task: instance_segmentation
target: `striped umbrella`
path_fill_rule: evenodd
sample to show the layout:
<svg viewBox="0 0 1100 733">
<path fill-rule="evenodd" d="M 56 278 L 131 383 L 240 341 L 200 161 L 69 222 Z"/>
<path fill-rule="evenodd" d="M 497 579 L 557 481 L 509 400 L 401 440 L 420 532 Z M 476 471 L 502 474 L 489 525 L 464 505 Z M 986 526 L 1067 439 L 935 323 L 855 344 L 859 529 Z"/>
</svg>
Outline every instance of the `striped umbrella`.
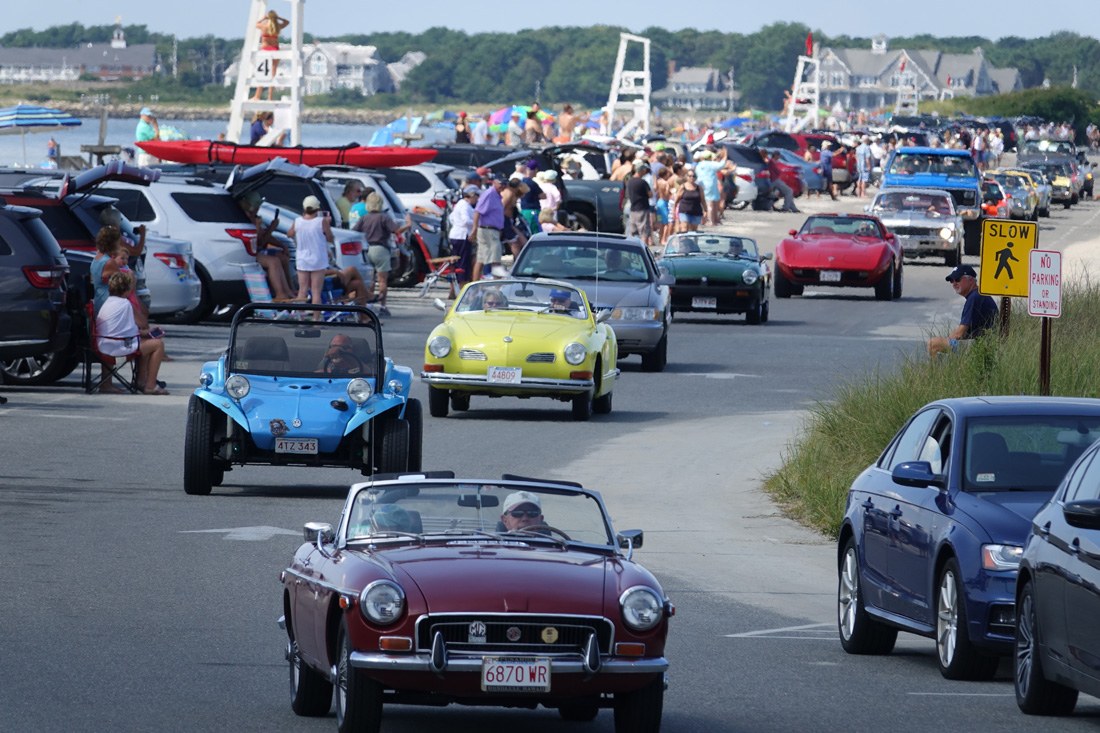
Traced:
<svg viewBox="0 0 1100 733">
<path fill-rule="evenodd" d="M 60 110 L 38 106 L 21 104 L 0 109 L 0 134 L 21 134 L 23 138 L 23 146 L 24 164 L 27 163 L 25 135 L 29 132 L 47 132 L 80 126 L 81 120 Z"/>
</svg>

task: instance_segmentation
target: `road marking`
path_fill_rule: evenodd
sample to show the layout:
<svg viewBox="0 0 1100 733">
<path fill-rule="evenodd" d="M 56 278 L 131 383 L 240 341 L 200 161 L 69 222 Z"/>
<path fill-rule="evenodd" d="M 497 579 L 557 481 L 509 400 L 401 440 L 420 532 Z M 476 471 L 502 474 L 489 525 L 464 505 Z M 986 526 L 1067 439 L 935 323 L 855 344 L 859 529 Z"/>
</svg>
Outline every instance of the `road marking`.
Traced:
<svg viewBox="0 0 1100 733">
<path fill-rule="evenodd" d="M 3 414 L 8 415 L 12 413 L 26 413 L 39 417 L 69 419 L 93 419 L 99 421 L 133 421 L 133 416 L 120 416 L 114 417 L 110 416 L 90 415 L 76 415 L 65 413 L 58 413 L 48 412 L 27 408 L 13 408 L 5 407 Z M 13 394 L 20 394 L 8 392 L 9 396 Z"/>
<path fill-rule="evenodd" d="M 812 639 L 835 640 L 835 626 L 831 623 L 817 623 L 804 625 L 761 630 L 724 635 L 728 638 L 767 638 L 790 639 Z M 828 632 L 829 636 L 798 635 L 794 636 L 777 636 L 789 632 L 795 632 L 798 631 L 820 634 Z"/>
<path fill-rule="evenodd" d="M 711 379 L 722 379 L 731 380 L 740 377 L 756 378 L 761 375 L 734 373 L 685 373 L 681 376 L 705 377 Z"/>
<path fill-rule="evenodd" d="M 300 531 L 294 531 L 276 527 L 266 526 L 255 526 L 253 527 L 246 527 L 200 530 L 183 531 L 179 533 L 225 533 L 224 540 L 259 541 L 268 540 L 277 535 L 300 535 Z"/>
<path fill-rule="evenodd" d="M 1014 697 L 1014 693 L 975 693 L 953 692 L 908 692 L 907 695 L 918 696 L 954 696 L 977 697 Z"/>
</svg>

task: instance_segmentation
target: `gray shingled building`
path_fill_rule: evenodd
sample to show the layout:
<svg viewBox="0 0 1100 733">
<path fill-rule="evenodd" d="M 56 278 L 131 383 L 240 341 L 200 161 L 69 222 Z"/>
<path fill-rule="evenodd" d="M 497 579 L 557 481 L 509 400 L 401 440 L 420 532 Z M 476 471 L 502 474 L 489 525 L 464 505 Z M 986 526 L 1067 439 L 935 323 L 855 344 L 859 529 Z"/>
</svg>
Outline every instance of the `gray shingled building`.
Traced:
<svg viewBox="0 0 1100 733">
<path fill-rule="evenodd" d="M 17 84 L 21 83 L 75 81 L 83 74 L 91 74 L 106 82 L 122 79 L 140 79 L 150 75 L 162 73 L 154 44 L 127 45 L 122 29 L 116 28 L 112 42 L 104 44 L 88 44 L 66 49 L 32 47 L 0 48 L 0 84 Z"/>
</svg>

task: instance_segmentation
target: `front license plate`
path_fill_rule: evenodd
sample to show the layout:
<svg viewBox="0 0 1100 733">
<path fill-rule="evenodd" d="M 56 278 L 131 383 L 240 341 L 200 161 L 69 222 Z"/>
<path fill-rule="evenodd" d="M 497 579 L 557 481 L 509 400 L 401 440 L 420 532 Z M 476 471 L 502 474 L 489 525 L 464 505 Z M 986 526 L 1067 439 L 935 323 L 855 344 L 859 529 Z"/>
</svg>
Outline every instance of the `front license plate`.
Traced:
<svg viewBox="0 0 1100 733">
<path fill-rule="evenodd" d="M 826 271 L 824 270 L 820 272 L 820 282 L 841 282 L 841 271 Z"/>
<path fill-rule="evenodd" d="M 276 438 L 275 445 L 275 453 L 302 454 L 318 454 L 318 440 L 313 438 L 305 439 L 298 439 Z"/>
<path fill-rule="evenodd" d="M 550 692 L 550 682 L 551 664 L 548 658 L 520 657 L 483 657 L 481 689 L 487 692 L 513 692 L 528 693 L 532 692 L 545 693 Z"/>
<path fill-rule="evenodd" d="M 692 308 L 717 308 L 717 298 L 707 297 L 693 297 L 692 302 Z"/>
<path fill-rule="evenodd" d="M 487 373 L 487 382 L 497 384 L 517 384 L 521 383 L 522 375 L 522 369 L 517 367 L 489 367 Z"/>
</svg>

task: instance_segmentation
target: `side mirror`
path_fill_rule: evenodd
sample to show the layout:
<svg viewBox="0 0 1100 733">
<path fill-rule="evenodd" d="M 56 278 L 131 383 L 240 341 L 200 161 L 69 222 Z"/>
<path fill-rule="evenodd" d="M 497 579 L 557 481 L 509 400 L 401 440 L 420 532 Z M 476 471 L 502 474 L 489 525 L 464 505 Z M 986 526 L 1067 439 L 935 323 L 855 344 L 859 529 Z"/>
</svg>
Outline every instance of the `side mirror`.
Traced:
<svg viewBox="0 0 1100 733">
<path fill-rule="evenodd" d="M 445 313 L 447 310 L 447 306 L 445 302 L 439 298 L 435 298 L 433 302 L 433 306 L 440 311 Z"/>
<path fill-rule="evenodd" d="M 613 309 L 605 309 L 607 308 L 597 311 L 596 318 L 596 323 L 603 323 L 610 319 L 613 313 Z"/>
<path fill-rule="evenodd" d="M 633 529 L 629 530 L 625 530 L 617 534 L 617 540 L 620 548 L 626 549 L 631 546 L 635 549 L 642 548 L 644 539 L 644 532 L 640 529 Z"/>
<path fill-rule="evenodd" d="M 761 260 L 763 261 L 765 260 L 769 260 L 773 259 L 773 253 L 769 252 L 767 252 L 761 256 Z"/>
<path fill-rule="evenodd" d="M 864 212 L 866 213 L 870 213 L 871 211 L 871 206 L 869 205 L 865 205 L 863 208 Z"/>
<path fill-rule="evenodd" d="M 659 285 L 670 286 L 675 284 L 675 277 L 669 273 L 665 272 L 659 276 L 657 282 Z"/>
<path fill-rule="evenodd" d="M 1063 508 L 1063 514 L 1067 523 L 1074 527 L 1084 529 L 1100 529 L 1100 500 L 1083 500 L 1066 503 Z"/>
<path fill-rule="evenodd" d="M 792 229 L 787 233 L 791 236 L 796 236 L 798 232 L 794 229 Z"/>
<path fill-rule="evenodd" d="M 932 472 L 930 463 L 925 460 L 899 463 L 892 471 L 892 479 L 895 483 L 905 486 L 917 488 L 926 488 L 932 485 L 941 486 L 945 485 L 945 477 Z"/>
<path fill-rule="evenodd" d="M 315 522 L 307 522 L 303 528 L 303 541 L 308 543 L 331 542 L 334 537 L 334 531 L 331 525 L 327 523 Z"/>
</svg>

